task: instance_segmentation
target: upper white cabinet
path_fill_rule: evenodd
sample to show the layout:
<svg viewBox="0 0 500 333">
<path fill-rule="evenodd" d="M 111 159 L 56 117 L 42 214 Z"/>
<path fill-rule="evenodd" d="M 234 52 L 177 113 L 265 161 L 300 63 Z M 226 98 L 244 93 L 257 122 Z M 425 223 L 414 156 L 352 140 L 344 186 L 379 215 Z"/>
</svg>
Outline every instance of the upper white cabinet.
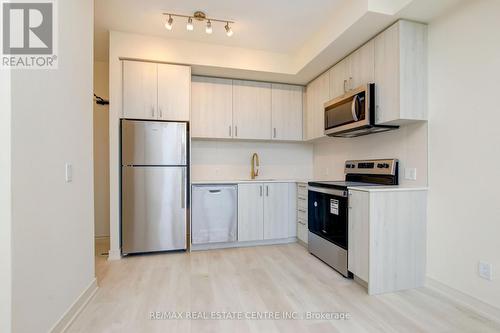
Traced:
<svg viewBox="0 0 500 333">
<path fill-rule="evenodd" d="M 330 86 L 329 72 L 326 72 L 311 82 L 307 85 L 306 106 L 306 114 L 305 119 L 306 123 L 305 128 L 305 139 L 310 140 L 323 137 L 324 135 L 324 103 L 330 99 L 330 91 L 329 84 Z"/>
<path fill-rule="evenodd" d="M 376 122 L 380 124 L 389 124 L 400 125 L 411 122 L 427 119 L 427 29 L 426 25 L 407 21 L 398 21 L 375 38 L 375 59 L 376 107 Z"/>
<path fill-rule="evenodd" d="M 158 107 L 159 119 L 177 121 L 189 121 L 190 107 L 191 69 L 187 66 L 182 66 L 166 64 L 158 64 Z"/>
<path fill-rule="evenodd" d="M 299 141 L 303 139 L 302 133 L 303 129 L 303 87 L 283 84 L 272 84 L 272 139 L 277 140 L 282 140 Z"/>
<path fill-rule="evenodd" d="M 153 63 L 149 63 L 132 61 L 123 61 L 122 65 L 123 75 L 123 117 L 134 119 L 157 119 L 159 115 L 157 105 L 157 64 Z"/>
<path fill-rule="evenodd" d="M 234 132 L 233 137 L 241 139 L 260 139 L 267 140 L 271 139 L 271 83 L 249 81 L 233 80 L 233 118 Z"/>
<path fill-rule="evenodd" d="M 192 76 L 192 100 L 191 123 L 191 133 L 192 137 L 205 138 L 233 138 L 233 133 L 232 80 L 219 78 Z"/>
<path fill-rule="evenodd" d="M 375 60 L 374 41 L 372 40 L 365 44 L 360 48 L 354 52 L 349 56 L 349 89 L 355 89 L 362 85 L 369 83 L 375 82 L 375 66 L 374 64 Z"/>
<path fill-rule="evenodd" d="M 135 119 L 154 119 L 184 121 L 188 121 L 190 112 L 190 90 L 191 74 L 190 67 L 147 62 L 129 61 L 123 61 L 123 117 Z"/>
<path fill-rule="evenodd" d="M 351 90 L 368 83 L 374 82 L 374 41 L 371 40 L 335 65 L 329 72 L 330 78 L 330 98 L 332 99 L 340 96 Z"/>
<path fill-rule="evenodd" d="M 346 93 L 348 89 L 350 70 L 349 63 L 349 59 L 345 58 L 330 69 L 329 73 L 329 82 L 330 80 L 329 87 L 330 91 L 329 96 L 332 99 L 342 95 Z"/>
</svg>

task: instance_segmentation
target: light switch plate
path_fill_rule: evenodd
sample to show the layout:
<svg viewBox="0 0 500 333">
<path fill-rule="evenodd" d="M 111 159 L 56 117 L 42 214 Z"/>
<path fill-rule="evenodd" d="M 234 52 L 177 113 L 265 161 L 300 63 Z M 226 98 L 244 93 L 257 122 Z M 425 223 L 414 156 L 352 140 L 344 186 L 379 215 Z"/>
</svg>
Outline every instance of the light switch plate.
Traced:
<svg viewBox="0 0 500 333">
<path fill-rule="evenodd" d="M 67 183 L 72 182 L 73 177 L 73 173 L 72 164 L 68 163 L 66 163 L 65 166 L 65 180 Z"/>
<path fill-rule="evenodd" d="M 480 277 L 491 281 L 492 279 L 493 281 L 492 265 L 489 263 L 484 262 L 480 261 L 479 264 L 479 272 L 478 272 Z"/>
<path fill-rule="evenodd" d="M 417 174 L 417 169 L 415 168 L 405 168 L 405 171 L 404 176 L 406 180 L 416 180 L 417 178 L 416 172 Z"/>
</svg>

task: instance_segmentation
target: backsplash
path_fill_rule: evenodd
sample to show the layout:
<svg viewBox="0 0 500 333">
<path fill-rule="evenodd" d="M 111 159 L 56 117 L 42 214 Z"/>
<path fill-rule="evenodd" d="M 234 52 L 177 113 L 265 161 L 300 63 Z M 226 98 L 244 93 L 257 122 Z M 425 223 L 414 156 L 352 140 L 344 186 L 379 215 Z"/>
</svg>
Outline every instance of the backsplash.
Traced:
<svg viewBox="0 0 500 333">
<path fill-rule="evenodd" d="M 259 179 L 284 179 L 295 180 L 310 179 L 313 174 L 313 144 L 301 143 L 283 143 L 239 141 L 225 141 L 193 139 L 191 146 L 191 170 L 192 180 L 235 180 L 250 179 L 251 156 L 254 152 L 259 153 L 260 163 Z"/>
<path fill-rule="evenodd" d="M 344 161 L 352 159 L 366 159 L 389 158 L 396 158 L 400 160 L 400 175 L 399 180 L 401 185 L 408 186 L 427 186 L 428 153 L 427 138 L 427 122 L 403 126 L 399 129 L 394 131 L 355 138 L 325 138 L 319 141 L 314 144 L 314 178 L 320 180 L 338 180 L 344 178 Z M 416 180 L 409 180 L 405 179 L 405 168 L 416 168 Z"/>
</svg>

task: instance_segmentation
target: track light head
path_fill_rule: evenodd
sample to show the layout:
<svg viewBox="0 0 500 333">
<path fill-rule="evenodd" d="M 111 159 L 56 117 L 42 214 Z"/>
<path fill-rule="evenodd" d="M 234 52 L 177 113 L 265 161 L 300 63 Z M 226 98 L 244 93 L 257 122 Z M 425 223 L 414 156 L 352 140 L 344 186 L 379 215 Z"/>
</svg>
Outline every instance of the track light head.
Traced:
<svg viewBox="0 0 500 333">
<path fill-rule="evenodd" d="M 229 27 L 229 22 L 227 22 L 225 26 L 226 35 L 229 37 L 231 37 L 233 34 L 233 32 L 230 26 Z"/>
<path fill-rule="evenodd" d="M 213 30 L 212 29 L 212 24 L 210 18 L 207 22 L 206 29 L 206 33 L 208 34 L 212 34 Z"/>
<path fill-rule="evenodd" d="M 165 24 L 165 28 L 168 30 L 172 30 L 173 24 L 173 17 L 172 19 L 171 15 L 169 15 L 169 18 Z"/>
<path fill-rule="evenodd" d="M 191 17 L 189 17 L 188 20 L 186 27 L 187 30 L 189 31 L 193 31 L 194 29 L 193 22 Z"/>
</svg>

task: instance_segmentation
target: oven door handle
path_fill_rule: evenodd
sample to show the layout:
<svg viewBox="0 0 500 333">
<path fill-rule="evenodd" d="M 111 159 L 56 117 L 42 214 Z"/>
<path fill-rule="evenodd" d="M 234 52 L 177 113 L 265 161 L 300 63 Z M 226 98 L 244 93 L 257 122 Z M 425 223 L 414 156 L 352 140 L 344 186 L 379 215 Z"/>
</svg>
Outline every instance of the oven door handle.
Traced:
<svg viewBox="0 0 500 333">
<path fill-rule="evenodd" d="M 326 188 L 321 188 L 317 187 L 309 186 L 309 191 L 313 192 L 317 192 L 341 197 L 348 197 L 348 191 L 336 189 Z"/>
</svg>

